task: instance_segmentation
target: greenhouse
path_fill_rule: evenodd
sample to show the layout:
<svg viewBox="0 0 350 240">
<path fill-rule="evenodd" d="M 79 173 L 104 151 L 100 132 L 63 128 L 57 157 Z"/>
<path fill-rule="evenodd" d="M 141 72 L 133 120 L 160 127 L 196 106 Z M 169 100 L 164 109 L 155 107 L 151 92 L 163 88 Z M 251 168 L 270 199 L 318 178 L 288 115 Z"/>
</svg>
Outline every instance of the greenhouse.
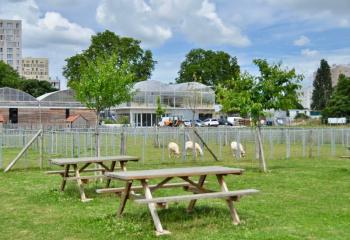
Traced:
<svg viewBox="0 0 350 240">
<path fill-rule="evenodd" d="M 61 125 L 63 126 L 67 124 L 66 120 L 69 116 L 76 115 L 80 115 L 89 121 L 89 123 L 94 124 L 96 117 L 95 112 L 88 109 L 74 98 L 74 92 L 71 90 L 64 90 L 48 93 L 36 98 L 20 90 L 7 87 L 0 88 L 0 115 L 2 118 L 4 123 L 15 124 L 28 124 L 32 125 L 36 124 L 51 125 Z"/>
<path fill-rule="evenodd" d="M 114 109 L 118 117 L 123 116 L 128 116 L 131 124 L 137 126 L 152 126 L 157 123 L 157 119 L 155 113 L 157 106 L 157 98 L 159 98 L 163 108 L 166 110 L 166 116 L 175 116 L 181 119 L 192 119 L 193 113 L 195 113 L 195 119 L 204 119 L 212 116 L 214 112 L 215 96 L 215 92 L 208 86 L 195 82 L 176 84 L 168 84 L 153 80 L 139 82 L 134 85 L 134 89 L 135 93 L 132 100 L 125 104 L 120 105 Z"/>
</svg>

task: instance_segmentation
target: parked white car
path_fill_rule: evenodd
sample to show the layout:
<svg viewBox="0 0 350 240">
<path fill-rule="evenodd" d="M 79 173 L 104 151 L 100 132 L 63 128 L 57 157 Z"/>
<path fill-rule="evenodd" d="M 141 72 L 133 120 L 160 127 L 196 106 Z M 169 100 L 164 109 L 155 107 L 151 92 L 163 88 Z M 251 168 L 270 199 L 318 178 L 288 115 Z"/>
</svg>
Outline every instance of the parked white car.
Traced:
<svg viewBox="0 0 350 240">
<path fill-rule="evenodd" d="M 213 119 L 209 118 L 209 119 L 204 120 L 204 125 L 207 126 L 215 126 L 215 127 L 219 126 L 219 123 L 217 119 Z"/>
</svg>

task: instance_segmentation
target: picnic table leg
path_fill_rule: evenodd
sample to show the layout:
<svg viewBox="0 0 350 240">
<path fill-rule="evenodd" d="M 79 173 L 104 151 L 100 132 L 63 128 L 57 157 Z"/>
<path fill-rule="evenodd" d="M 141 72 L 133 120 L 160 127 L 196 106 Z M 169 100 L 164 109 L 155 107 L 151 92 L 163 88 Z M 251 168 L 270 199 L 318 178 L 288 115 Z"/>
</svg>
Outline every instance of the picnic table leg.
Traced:
<svg viewBox="0 0 350 240">
<path fill-rule="evenodd" d="M 156 234 L 157 236 L 162 235 L 170 234 L 170 232 L 166 230 L 164 230 L 161 224 L 156 208 L 156 204 L 154 203 L 148 203 L 148 207 L 152 217 L 156 230 Z M 147 182 L 145 179 L 142 179 L 141 182 L 142 185 L 144 190 L 145 198 L 148 199 L 153 199 L 152 194 Z"/>
<path fill-rule="evenodd" d="M 115 168 L 116 162 L 117 161 L 112 161 L 110 169 L 110 172 L 113 172 Z M 111 180 L 112 179 L 108 178 L 106 184 L 106 188 L 109 188 Z"/>
<path fill-rule="evenodd" d="M 63 175 L 64 176 L 60 175 L 62 176 L 61 191 L 65 191 L 64 190 L 66 184 L 66 182 L 65 178 L 69 176 L 69 172 L 70 164 L 67 164 L 65 167 L 65 171 Z"/>
<path fill-rule="evenodd" d="M 79 169 L 77 165 L 78 164 L 73 164 L 73 166 L 75 173 L 75 177 L 77 178 L 77 182 L 79 189 L 82 203 L 83 202 L 87 202 L 92 200 L 93 199 L 86 198 L 86 196 L 84 190 L 83 183 L 80 177 L 80 174 Z"/>
<path fill-rule="evenodd" d="M 240 221 L 237 211 L 234 206 L 233 201 L 231 198 L 227 198 L 229 199 L 226 199 L 227 204 L 230 210 L 230 212 L 233 224 L 236 225 L 237 225 L 241 222 Z M 221 191 L 226 192 L 228 192 L 229 191 L 226 183 L 224 180 L 223 175 L 217 175 L 217 180 L 221 187 Z"/>
<path fill-rule="evenodd" d="M 193 200 L 191 200 L 187 208 L 187 212 L 191 212 L 193 209 L 197 200 L 195 199 Z M 199 186 L 202 187 L 205 181 L 206 177 L 206 175 L 201 175 L 203 176 L 200 176 L 198 183 Z"/>
<path fill-rule="evenodd" d="M 117 214 L 119 216 L 121 216 L 123 212 L 128 198 L 129 198 L 130 190 L 132 185 L 132 181 L 127 181 L 125 185 L 125 188 L 122 194 L 120 203 Z"/>
</svg>

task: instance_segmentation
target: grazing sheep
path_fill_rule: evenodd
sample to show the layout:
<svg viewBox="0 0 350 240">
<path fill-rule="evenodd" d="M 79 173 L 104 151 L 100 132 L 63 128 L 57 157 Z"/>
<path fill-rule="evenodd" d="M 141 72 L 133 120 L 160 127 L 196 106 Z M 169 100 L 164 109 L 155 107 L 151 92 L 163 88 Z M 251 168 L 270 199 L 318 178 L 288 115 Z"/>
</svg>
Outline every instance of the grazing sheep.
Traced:
<svg viewBox="0 0 350 240">
<path fill-rule="evenodd" d="M 242 145 L 242 144 L 239 143 L 239 145 L 236 141 L 232 141 L 231 143 L 231 147 L 232 153 L 235 158 L 236 154 L 235 154 L 238 150 L 239 148 L 240 153 L 240 157 L 245 157 L 246 153 Z"/>
<path fill-rule="evenodd" d="M 178 144 L 174 142 L 169 142 L 168 146 L 168 150 L 169 158 L 172 158 L 170 157 L 175 156 L 177 159 L 180 155 L 180 153 Z"/>
<path fill-rule="evenodd" d="M 196 157 L 197 155 L 197 151 L 198 151 L 200 156 L 203 156 L 203 151 L 199 144 L 197 143 L 195 143 Z M 193 143 L 192 141 L 188 141 L 185 143 L 185 147 L 186 153 L 188 149 L 194 150 L 193 149 Z"/>
</svg>

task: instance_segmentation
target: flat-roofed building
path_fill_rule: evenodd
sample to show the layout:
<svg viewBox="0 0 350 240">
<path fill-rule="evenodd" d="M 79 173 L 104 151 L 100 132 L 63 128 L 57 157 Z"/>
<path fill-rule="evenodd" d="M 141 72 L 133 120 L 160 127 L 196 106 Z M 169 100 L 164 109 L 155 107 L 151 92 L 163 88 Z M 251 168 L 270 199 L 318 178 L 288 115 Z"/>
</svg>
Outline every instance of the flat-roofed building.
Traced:
<svg viewBox="0 0 350 240">
<path fill-rule="evenodd" d="M 8 64 L 13 68 L 19 73 L 21 74 L 22 66 L 22 25 L 20 20 L 6 20 L 0 19 L 0 60 Z"/>
<path fill-rule="evenodd" d="M 49 62 L 48 58 L 42 58 L 26 57 L 22 59 L 22 76 L 26 78 L 27 79 L 34 79 L 42 81 L 44 80 L 46 81 L 50 81 L 49 74 Z"/>
</svg>

